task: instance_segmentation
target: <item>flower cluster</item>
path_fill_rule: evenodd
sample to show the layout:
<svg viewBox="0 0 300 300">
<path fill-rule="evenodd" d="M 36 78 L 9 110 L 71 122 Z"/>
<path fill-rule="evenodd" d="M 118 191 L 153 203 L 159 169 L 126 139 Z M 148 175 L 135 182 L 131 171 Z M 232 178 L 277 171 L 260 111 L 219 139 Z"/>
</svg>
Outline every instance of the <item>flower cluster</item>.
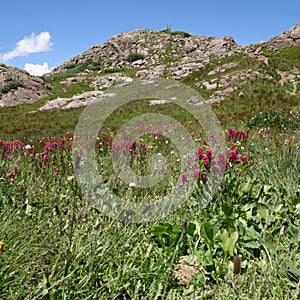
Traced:
<svg viewBox="0 0 300 300">
<path fill-rule="evenodd" d="M 0 150 L 3 154 L 4 159 L 5 158 L 8 158 L 10 154 L 11 154 L 17 149 L 21 149 L 25 146 L 24 145 L 20 140 L 8 141 L 6 141 L 0 140 Z"/>
<path fill-rule="evenodd" d="M 210 173 L 216 174 L 217 172 L 221 173 L 228 169 L 230 165 L 239 164 L 243 164 L 248 161 L 248 157 L 245 155 L 240 156 L 238 147 L 234 147 L 236 148 L 230 150 L 227 158 L 224 153 L 220 152 L 216 158 L 211 148 L 206 150 L 202 148 L 198 148 L 195 152 L 194 157 L 195 155 L 195 162 L 191 163 L 189 166 L 190 169 L 194 170 L 193 179 L 199 181 L 206 182 L 209 174 Z M 182 186 L 188 181 L 188 174 L 184 173 L 181 176 Z"/>
<path fill-rule="evenodd" d="M 250 131 L 250 129 L 248 129 L 245 131 L 239 130 L 235 131 L 234 129 L 230 128 L 228 130 L 227 136 L 229 140 L 234 140 L 232 141 L 240 140 L 248 138 Z"/>
<path fill-rule="evenodd" d="M 14 166 L 13 170 L 10 172 L 6 174 L 6 177 L 10 178 L 12 182 L 15 182 L 16 180 L 15 178 L 18 172 L 18 167 L 16 166 Z"/>
</svg>

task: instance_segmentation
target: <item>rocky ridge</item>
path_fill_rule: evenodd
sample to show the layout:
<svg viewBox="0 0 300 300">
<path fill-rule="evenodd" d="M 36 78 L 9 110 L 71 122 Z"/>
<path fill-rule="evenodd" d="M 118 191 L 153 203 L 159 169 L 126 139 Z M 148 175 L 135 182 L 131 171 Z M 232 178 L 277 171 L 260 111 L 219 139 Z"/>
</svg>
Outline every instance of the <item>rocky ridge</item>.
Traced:
<svg viewBox="0 0 300 300">
<path fill-rule="evenodd" d="M 300 44 L 300 23 L 295 25 L 295 26 L 279 35 L 273 38 L 269 41 L 267 42 L 266 47 L 269 51 L 274 51 L 293 46 L 296 46 Z"/>
<path fill-rule="evenodd" d="M 78 107 L 87 105 L 95 97 L 107 97 L 105 89 L 117 84 L 121 86 L 130 84 L 136 78 L 149 81 L 154 78 L 163 77 L 181 81 L 192 76 L 192 86 L 206 96 L 206 102 L 211 103 L 223 101 L 235 91 L 241 91 L 235 94 L 238 97 L 244 97 L 244 92 L 239 90 L 241 86 L 259 78 L 263 80 L 272 81 L 283 87 L 289 86 L 288 94 L 296 95 L 299 91 L 300 67 L 295 67 L 292 71 L 276 70 L 272 73 L 266 70 L 269 63 L 269 57 L 265 51 L 276 51 L 286 47 L 300 45 L 300 23 L 265 43 L 255 45 L 239 46 L 230 36 L 220 37 L 197 36 L 183 32 L 172 32 L 165 30 L 136 30 L 132 32 L 125 32 L 111 38 L 105 43 L 93 47 L 69 60 L 46 75 L 46 82 L 48 77 L 64 75 L 59 83 L 62 91 L 75 84 L 83 83 L 89 86 L 88 91 L 64 99 L 60 95 L 55 99 L 47 102 L 40 110 L 59 108 L 65 109 Z M 1 94 L 0 106 L 34 102 L 48 94 L 49 85 L 46 85 L 43 79 L 30 75 L 24 71 L 3 65 L 0 65 L 0 88 L 6 92 Z M 252 59 L 253 65 L 242 66 L 243 60 Z M 265 65 L 265 69 L 258 66 L 260 60 Z M 192 75 L 200 73 L 199 77 Z M 16 85 L 9 85 L 11 81 Z"/>
<path fill-rule="evenodd" d="M 111 38 L 105 43 L 94 47 L 72 58 L 71 59 L 52 71 L 52 73 L 58 73 L 65 72 L 71 66 L 86 63 L 90 61 L 99 61 L 104 69 L 125 68 L 131 68 L 152 67 L 157 65 L 161 65 L 163 61 L 173 59 L 172 72 L 178 76 L 183 74 L 177 72 L 186 68 L 201 68 L 203 64 L 196 64 L 200 61 L 206 62 L 210 55 L 215 54 L 213 55 L 229 54 L 227 53 L 239 47 L 231 37 L 227 36 L 219 38 L 217 37 L 212 37 L 192 35 L 184 32 L 171 32 L 165 31 L 144 29 L 146 30 L 136 30 L 132 32 L 125 32 Z M 140 55 L 140 58 L 133 61 L 128 60 L 128 57 L 133 54 Z M 182 60 L 186 66 L 182 66 Z M 179 60 L 179 64 L 174 63 Z"/>
<path fill-rule="evenodd" d="M 0 64 L 0 107 L 7 106 L 12 106 L 20 104 L 32 103 L 48 95 L 50 87 L 45 84 L 44 80 L 36 76 L 31 75 L 25 71 L 11 66 Z"/>
</svg>

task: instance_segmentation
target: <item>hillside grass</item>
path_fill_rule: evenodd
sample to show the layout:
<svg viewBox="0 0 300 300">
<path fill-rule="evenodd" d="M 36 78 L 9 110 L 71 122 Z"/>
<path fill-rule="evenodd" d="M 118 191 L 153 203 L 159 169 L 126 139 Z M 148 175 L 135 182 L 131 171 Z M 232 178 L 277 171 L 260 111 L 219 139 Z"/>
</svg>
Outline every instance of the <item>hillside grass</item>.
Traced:
<svg viewBox="0 0 300 300">
<path fill-rule="evenodd" d="M 79 72 L 76 66 L 69 66 L 66 73 L 45 78 L 52 86 L 53 95 L 29 105 L 0 108 L 0 299 L 291 299 L 298 299 L 300 295 L 300 217 L 299 95 L 291 96 L 280 86 L 271 81 L 258 78 L 242 86 L 225 101 L 212 106 L 220 121 L 226 137 L 228 170 L 213 197 L 206 205 L 201 200 L 205 179 L 187 178 L 194 183 L 194 189 L 187 202 L 166 218 L 149 223 L 133 224 L 115 220 L 104 214 L 81 189 L 75 178 L 71 145 L 74 141 L 72 134 L 83 109 L 37 111 L 47 101 L 60 96 L 69 97 L 79 92 L 90 90 L 89 81 L 97 72 L 90 74 L 84 82 L 68 86 L 60 85 L 60 81 Z M 187 128 L 197 146 L 205 152 L 211 149 L 193 117 L 173 104 L 149 107 L 148 100 L 142 99 L 119 108 L 106 121 L 95 140 L 98 169 L 107 188 L 127 201 L 150 202 L 168 193 L 171 185 L 185 178 L 179 171 L 180 154 L 173 142 L 155 132 L 149 132 L 137 140 L 135 148 L 130 140 L 130 165 L 138 175 L 151 174 L 150 162 L 153 154 L 161 153 L 166 158 L 156 168 L 166 176 L 161 183 L 150 189 L 137 188 L 118 179 L 111 160 L 110 140 L 125 122 L 146 112 L 165 114 L 178 120 Z M 235 61 L 239 65 L 225 72 L 237 72 L 250 67 L 275 77 L 279 62 L 275 59 L 273 68 L 240 53 L 220 60 L 212 60 L 212 64 L 200 72 L 194 72 L 182 82 L 196 89 L 195 81 L 212 78 L 207 74 L 221 64 Z M 249 127 L 251 132 L 241 139 L 230 136 L 229 126 L 244 133 Z M 229 161 L 230 153 L 239 153 L 239 161 Z M 197 164 L 204 174 L 210 175 L 200 159 Z M 3 141 L 21 139 L 24 143 L 4 143 Z M 187 275 L 187 266 L 198 274 Z M 202 96 L 209 96 L 204 90 L 198 89 Z M 134 75 L 134 71 L 126 69 L 125 74 Z M 78 168 L 86 163 L 79 158 Z M 240 91 L 244 91 L 245 97 L 237 97 Z"/>
<path fill-rule="evenodd" d="M 71 151 L 67 145 L 73 138 L 67 138 L 61 145 L 61 139 L 55 139 L 60 146 L 55 146 L 48 152 L 49 166 L 45 165 L 45 156 L 33 156 L 32 150 L 16 149 L 11 153 L 2 148 L 2 154 L 9 153 L 9 159 L 1 156 L 0 223 L 0 298 L 5 299 L 172 299 L 201 299 L 205 298 L 228 299 L 296 299 L 300 296 L 299 215 L 300 211 L 299 184 L 299 174 L 300 158 L 298 152 L 299 136 L 284 132 L 280 135 L 274 130 L 259 133 L 253 129 L 249 138 L 234 142 L 241 152 L 250 156 L 247 164 L 232 164 L 214 198 L 206 205 L 201 204 L 201 182 L 199 182 L 188 202 L 167 218 L 147 224 L 126 224 L 103 215 L 97 206 L 91 207 L 76 182 L 72 165 Z M 101 146 L 97 152 L 99 159 L 99 171 L 108 179 L 107 184 L 127 200 L 138 199 L 149 201 L 165 192 L 164 185 L 154 190 L 154 195 L 116 181 L 110 170 L 108 139 L 114 133 L 102 131 Z M 144 142 L 151 156 L 150 145 L 155 145 L 173 162 L 167 174 L 167 182 L 180 178 L 180 174 L 173 174 L 176 163 L 165 140 L 149 136 L 137 141 L 137 146 Z M 189 277 L 183 284 L 177 274 L 184 271 L 182 261 L 198 270 L 198 275 Z M 138 153 L 133 162 L 138 171 L 146 165 L 144 159 Z M 6 174 L 15 166 L 19 166 L 14 183 Z M 242 260 L 241 267 L 234 275 L 234 256 Z M 33 143 L 40 152 L 44 148 L 42 143 Z"/>
</svg>

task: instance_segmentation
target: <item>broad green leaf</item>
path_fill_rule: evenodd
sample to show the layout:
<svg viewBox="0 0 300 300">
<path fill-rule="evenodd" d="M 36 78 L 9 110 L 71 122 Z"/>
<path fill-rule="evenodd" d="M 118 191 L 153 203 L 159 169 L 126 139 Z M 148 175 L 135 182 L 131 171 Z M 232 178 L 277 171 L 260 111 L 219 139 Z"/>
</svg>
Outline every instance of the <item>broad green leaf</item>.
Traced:
<svg viewBox="0 0 300 300">
<path fill-rule="evenodd" d="M 161 235 L 172 232 L 173 226 L 171 224 L 167 223 L 161 223 L 155 227 L 153 231 L 153 234 L 156 235 Z"/>
<path fill-rule="evenodd" d="M 211 245 L 213 244 L 214 234 L 213 230 L 207 223 L 203 223 L 201 226 L 201 236 L 205 241 L 207 244 Z"/>
<path fill-rule="evenodd" d="M 236 231 L 232 233 L 231 232 L 230 236 L 227 230 L 225 230 L 220 237 L 221 243 L 222 244 L 220 244 L 226 256 L 226 254 L 229 254 L 231 256 L 235 255 L 234 254 L 234 251 L 235 245 L 238 239 L 238 232 Z"/>
<path fill-rule="evenodd" d="M 292 243 L 298 243 L 300 240 L 300 235 L 299 228 L 293 225 L 290 225 L 287 230 L 290 237 L 291 244 Z"/>
<path fill-rule="evenodd" d="M 196 224 L 192 223 L 194 222 L 189 222 L 189 223 L 185 231 L 185 232 L 191 236 L 195 236 L 194 235 L 196 231 Z"/>
</svg>

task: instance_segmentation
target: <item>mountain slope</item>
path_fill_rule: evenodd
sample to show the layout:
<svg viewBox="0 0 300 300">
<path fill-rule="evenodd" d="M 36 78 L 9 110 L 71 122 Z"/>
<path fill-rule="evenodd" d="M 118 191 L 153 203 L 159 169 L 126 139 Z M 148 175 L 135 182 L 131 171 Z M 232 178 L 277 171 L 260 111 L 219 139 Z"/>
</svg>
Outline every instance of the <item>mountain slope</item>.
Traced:
<svg viewBox="0 0 300 300">
<path fill-rule="evenodd" d="M 25 71 L 11 66 L 8 66 L 4 64 L 0 64 L 0 107 L 7 106 L 12 106 L 20 104 L 26 104 L 34 102 L 46 96 L 49 92 L 49 91 L 43 79 L 31 75 Z"/>
<path fill-rule="evenodd" d="M 209 99 L 212 103 L 225 100 L 241 84 L 258 77 L 268 80 L 275 80 L 278 85 L 287 86 L 287 91 L 296 95 L 298 90 L 299 70 L 300 62 L 294 58 L 299 54 L 297 48 L 300 43 L 300 23 L 289 30 L 273 38 L 266 43 L 242 47 L 237 45 L 232 37 L 213 37 L 192 35 L 185 32 L 173 32 L 166 30 L 136 30 L 132 32 L 125 32 L 111 38 L 105 43 L 93 47 L 71 59 L 55 69 L 44 77 L 47 84 L 40 77 L 32 76 L 22 70 L 0 64 L 0 106 L 11 106 L 24 103 L 31 103 L 46 96 L 50 93 L 55 98 L 71 98 L 78 93 L 85 92 L 83 98 L 82 105 L 87 105 L 85 99 L 91 95 L 86 91 L 102 90 L 116 83 L 124 83 L 136 78 L 145 78 L 164 77 L 183 81 L 198 89 L 204 97 Z M 81 106 L 77 96 L 76 105 L 71 105 L 72 100 L 59 102 L 68 104 L 67 108 Z M 296 46 L 297 49 L 281 52 L 277 50 L 284 50 L 290 46 Z M 62 107 L 52 104 L 42 109 Z M 287 70 L 286 66 L 294 60 Z M 76 84 L 81 88 L 74 88 Z M 71 92 L 65 93 L 66 89 Z"/>
</svg>

